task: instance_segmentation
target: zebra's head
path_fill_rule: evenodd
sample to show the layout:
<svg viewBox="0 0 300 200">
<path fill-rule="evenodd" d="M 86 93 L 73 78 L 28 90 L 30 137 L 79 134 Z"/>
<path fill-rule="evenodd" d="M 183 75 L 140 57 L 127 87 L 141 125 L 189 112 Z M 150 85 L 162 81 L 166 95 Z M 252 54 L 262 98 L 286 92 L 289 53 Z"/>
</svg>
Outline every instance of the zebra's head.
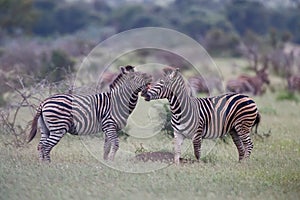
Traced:
<svg viewBox="0 0 300 200">
<path fill-rule="evenodd" d="M 147 101 L 158 99 L 171 98 L 174 94 L 174 93 L 177 89 L 178 85 L 183 84 L 184 84 L 182 77 L 179 72 L 179 68 L 173 68 L 169 67 L 164 69 L 163 70 L 164 74 L 163 76 L 158 82 L 151 86 L 148 86 L 148 90 L 147 91 L 142 93 L 142 95 L 145 99 Z"/>
<path fill-rule="evenodd" d="M 136 72 L 130 74 L 130 77 L 128 81 L 129 85 L 134 93 L 137 93 L 146 90 L 148 86 L 152 81 L 152 76 L 147 74 L 147 73 L 140 72 L 136 71 Z"/>
<path fill-rule="evenodd" d="M 134 66 L 126 65 L 128 66 L 121 66 L 120 69 L 120 73 L 116 79 L 110 84 L 110 89 L 113 90 L 121 88 L 126 88 L 130 90 L 135 93 L 137 93 L 145 89 L 149 85 L 152 80 L 152 76 L 145 73 L 137 71 L 136 71 Z"/>
</svg>

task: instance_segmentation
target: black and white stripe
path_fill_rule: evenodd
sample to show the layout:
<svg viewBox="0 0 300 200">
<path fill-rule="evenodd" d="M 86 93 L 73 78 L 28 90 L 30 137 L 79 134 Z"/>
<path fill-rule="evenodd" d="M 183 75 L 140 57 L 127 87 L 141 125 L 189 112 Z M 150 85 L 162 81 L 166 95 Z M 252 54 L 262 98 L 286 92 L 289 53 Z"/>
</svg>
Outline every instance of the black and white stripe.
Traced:
<svg viewBox="0 0 300 200">
<path fill-rule="evenodd" d="M 110 91 L 98 94 L 90 95 L 60 94 L 55 95 L 44 100 L 40 105 L 36 115 L 32 123 L 32 128 L 30 133 L 28 143 L 32 140 L 36 134 L 38 124 L 41 131 L 41 138 L 38 146 L 39 156 L 41 160 L 50 161 L 50 151 L 60 140 L 64 135 L 66 133 L 77 135 L 91 134 L 103 131 L 105 136 L 104 153 L 103 158 L 113 160 L 116 152 L 119 146 L 117 131 L 121 129 L 126 125 L 128 117 L 135 108 L 138 98 L 138 93 L 146 88 L 147 84 L 151 81 L 151 77 L 147 74 L 135 71 L 133 66 L 127 66 L 125 67 L 121 67 L 121 72 L 115 79 L 110 86 Z"/>
<path fill-rule="evenodd" d="M 201 142 L 202 138 L 216 138 L 221 137 L 228 133 L 231 135 L 239 153 L 239 160 L 249 157 L 253 148 L 253 144 L 250 137 L 251 128 L 256 124 L 258 124 L 260 117 L 255 102 L 246 95 L 231 93 L 213 97 L 205 98 L 200 98 L 190 97 L 183 78 L 178 69 L 166 68 L 164 77 L 159 82 L 155 84 L 145 93 L 143 95 L 146 101 L 167 98 L 170 104 L 170 108 L 172 115 L 171 123 L 174 130 L 175 142 L 175 163 L 179 163 L 180 156 L 181 152 L 180 148 L 184 138 L 192 139 L 194 147 L 194 152 L 195 156 L 199 161 L 200 157 Z"/>
</svg>

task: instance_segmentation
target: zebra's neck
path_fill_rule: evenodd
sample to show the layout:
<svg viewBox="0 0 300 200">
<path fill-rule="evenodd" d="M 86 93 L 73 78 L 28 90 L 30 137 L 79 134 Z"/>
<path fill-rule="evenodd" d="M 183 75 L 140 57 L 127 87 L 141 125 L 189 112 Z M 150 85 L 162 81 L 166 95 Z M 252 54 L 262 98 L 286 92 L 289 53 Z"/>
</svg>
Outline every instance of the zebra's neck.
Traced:
<svg viewBox="0 0 300 200">
<path fill-rule="evenodd" d="M 129 116 L 135 108 L 138 100 L 138 92 L 140 91 L 134 91 L 130 88 L 129 87 L 125 87 L 117 90 L 112 90 L 111 93 L 112 106 L 111 107 L 112 118 L 114 119 L 117 124 L 117 129 L 122 129 L 125 125 L 126 127 L 127 120 Z"/>
<path fill-rule="evenodd" d="M 189 118 L 194 118 L 194 110 L 190 108 L 192 108 L 192 100 L 185 86 L 185 84 L 183 80 L 181 80 L 176 86 L 169 96 L 168 100 L 170 104 L 170 108 L 172 115 L 172 123 L 177 124 L 179 124 L 183 125 L 191 119 Z"/>
<path fill-rule="evenodd" d="M 175 111 L 180 107 L 185 106 L 189 104 L 191 104 L 191 98 L 186 91 L 187 90 L 181 90 L 177 91 L 173 91 L 169 97 L 168 100 L 170 104 L 171 111 L 177 112 Z M 182 107 L 181 110 L 183 109 Z"/>
</svg>

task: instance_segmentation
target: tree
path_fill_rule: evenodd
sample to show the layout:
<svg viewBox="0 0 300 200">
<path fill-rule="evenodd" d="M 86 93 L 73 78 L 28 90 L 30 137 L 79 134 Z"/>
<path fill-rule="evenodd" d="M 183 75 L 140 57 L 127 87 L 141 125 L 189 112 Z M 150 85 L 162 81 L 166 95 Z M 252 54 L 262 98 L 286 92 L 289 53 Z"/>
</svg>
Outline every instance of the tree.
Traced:
<svg viewBox="0 0 300 200">
<path fill-rule="evenodd" d="M 64 80 L 66 76 L 68 73 L 72 73 L 74 70 L 74 66 L 75 62 L 63 51 L 59 50 L 53 50 L 51 54 L 50 60 L 47 60 L 47 58 L 44 58 L 44 65 L 41 70 L 40 78 L 42 79 L 46 79 L 51 82 L 56 82 Z"/>
<path fill-rule="evenodd" d="M 92 5 L 83 2 L 77 3 L 79 2 L 66 2 L 58 0 L 38 0 L 35 2 L 35 6 L 38 12 L 38 19 L 33 28 L 33 32 L 39 35 L 46 36 L 57 33 L 61 34 L 72 33 L 83 28 L 98 18 L 92 14 L 95 14 L 91 10 Z M 92 18 L 95 17 L 96 19 Z"/>
<path fill-rule="evenodd" d="M 5 31 L 11 34 L 13 33 L 13 34 L 21 31 L 22 32 L 30 32 L 32 26 L 35 20 L 36 12 L 33 6 L 33 1 L 31 0 L 21 0 L 23 1 L 15 0 L 0 0 L 0 27 Z"/>
<path fill-rule="evenodd" d="M 142 5 L 129 5 L 122 7 L 118 7 L 118 9 L 114 9 L 113 13 L 112 13 L 110 18 L 107 20 L 106 25 L 114 26 L 118 32 L 119 32 L 130 29 L 135 28 L 154 26 L 158 26 L 162 25 L 162 24 L 163 19 L 151 13 L 156 12 L 158 11 L 153 8 L 155 7 L 146 7 Z"/>
<path fill-rule="evenodd" d="M 238 32 L 243 35 L 248 29 L 253 31 L 259 34 L 263 34 L 267 33 L 268 29 L 269 21 L 269 11 L 261 2 L 255 1 L 249 1 L 233 0 L 227 5 L 226 10 L 226 15 L 228 19 L 233 25 Z"/>
<path fill-rule="evenodd" d="M 240 38 L 235 34 L 231 32 L 227 33 L 222 30 L 223 29 L 216 28 L 212 28 L 206 33 L 205 38 L 205 42 L 208 52 L 214 54 L 218 54 L 227 55 L 225 54 L 233 55 L 238 55 L 237 48 L 240 43 Z"/>
</svg>

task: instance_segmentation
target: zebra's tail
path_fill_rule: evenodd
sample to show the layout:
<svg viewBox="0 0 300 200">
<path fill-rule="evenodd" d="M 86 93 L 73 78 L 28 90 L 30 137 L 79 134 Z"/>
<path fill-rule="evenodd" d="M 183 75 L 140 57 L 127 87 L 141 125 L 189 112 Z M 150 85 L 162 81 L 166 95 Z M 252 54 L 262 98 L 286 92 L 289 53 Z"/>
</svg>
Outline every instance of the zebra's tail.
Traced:
<svg viewBox="0 0 300 200">
<path fill-rule="evenodd" d="M 260 113 L 257 113 L 257 115 L 255 121 L 253 125 L 253 128 L 255 125 L 255 132 L 253 133 L 257 134 L 258 132 L 257 133 L 258 126 L 261 120 L 261 116 Z"/>
<path fill-rule="evenodd" d="M 37 130 L 37 126 L 39 117 L 41 116 L 42 111 L 42 107 L 41 105 L 38 109 L 36 114 L 33 120 L 32 121 L 30 134 L 29 134 L 27 143 L 31 142 L 34 137 L 35 137 Z"/>
</svg>

